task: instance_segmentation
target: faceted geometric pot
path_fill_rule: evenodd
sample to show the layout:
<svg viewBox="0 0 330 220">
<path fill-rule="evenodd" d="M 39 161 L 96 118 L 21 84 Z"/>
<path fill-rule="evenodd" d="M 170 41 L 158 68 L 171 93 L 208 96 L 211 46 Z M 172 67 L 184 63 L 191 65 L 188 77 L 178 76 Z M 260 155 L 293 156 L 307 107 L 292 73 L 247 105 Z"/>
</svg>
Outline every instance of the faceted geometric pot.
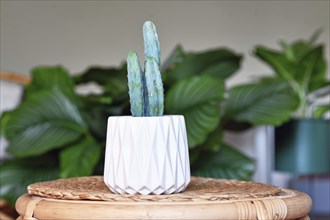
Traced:
<svg viewBox="0 0 330 220">
<path fill-rule="evenodd" d="M 190 180 L 190 171 L 188 147 L 185 123 L 183 116 L 175 115 L 170 116 L 150 117 L 137 117 L 127 116 L 109 117 L 108 121 L 104 176 L 104 182 L 112 192 L 121 194 L 125 193 L 132 194 L 168 194 L 181 192 L 186 188 Z"/>
</svg>

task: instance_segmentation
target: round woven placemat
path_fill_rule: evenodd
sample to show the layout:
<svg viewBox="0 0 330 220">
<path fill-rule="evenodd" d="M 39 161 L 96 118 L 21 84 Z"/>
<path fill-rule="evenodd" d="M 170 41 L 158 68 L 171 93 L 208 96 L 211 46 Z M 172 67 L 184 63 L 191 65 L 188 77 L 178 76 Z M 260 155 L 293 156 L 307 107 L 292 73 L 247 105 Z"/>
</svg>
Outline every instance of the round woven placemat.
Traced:
<svg viewBox="0 0 330 220">
<path fill-rule="evenodd" d="M 177 202 L 190 201 L 194 202 L 199 201 L 216 201 L 257 198 L 261 198 L 279 195 L 282 192 L 280 188 L 270 185 L 252 182 L 233 180 L 216 179 L 197 177 L 192 177 L 190 183 L 185 191 L 181 193 L 168 195 L 142 195 L 116 194 L 112 193 L 104 183 L 102 176 L 92 176 L 90 177 L 84 177 L 61 179 L 50 181 L 35 183 L 28 186 L 28 193 L 31 195 L 35 195 L 49 198 L 71 200 L 95 200 L 102 201 L 131 202 Z"/>
</svg>

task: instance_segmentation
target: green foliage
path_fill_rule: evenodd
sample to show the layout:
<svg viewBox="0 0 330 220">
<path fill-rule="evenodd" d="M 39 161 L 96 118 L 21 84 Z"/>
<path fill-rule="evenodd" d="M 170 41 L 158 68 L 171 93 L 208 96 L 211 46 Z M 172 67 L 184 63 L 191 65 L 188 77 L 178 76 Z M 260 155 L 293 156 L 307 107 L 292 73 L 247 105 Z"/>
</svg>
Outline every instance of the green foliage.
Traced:
<svg viewBox="0 0 330 220">
<path fill-rule="evenodd" d="M 208 75 L 213 76 L 217 78 L 225 79 L 229 77 L 239 69 L 242 56 L 234 53 L 230 50 L 225 48 L 216 49 L 204 52 L 197 52 L 184 53 L 182 48 L 179 46 L 177 46 L 170 56 L 168 60 L 165 64 L 167 68 L 163 68 L 164 72 L 166 76 L 166 80 L 171 82 L 198 75 Z"/>
<path fill-rule="evenodd" d="M 66 93 L 66 95 L 71 97 L 71 98 L 75 97 L 74 86 L 74 84 L 70 76 L 69 76 L 67 71 L 63 68 L 59 66 L 58 66 L 51 68 L 43 66 L 32 69 L 31 73 L 33 83 L 29 84 L 26 88 L 25 95 L 27 96 L 30 94 L 34 94 L 34 93 L 39 91 L 40 90 L 46 90 L 50 89 L 54 87 L 59 87 L 61 91 Z"/>
<path fill-rule="evenodd" d="M 60 177 L 64 178 L 68 177 L 83 176 L 87 176 L 93 173 L 93 170 L 97 164 L 100 159 L 101 151 L 102 150 L 101 146 L 90 137 L 87 137 L 78 141 L 78 143 L 73 144 L 67 147 L 60 152 Z"/>
<path fill-rule="evenodd" d="M 87 126 L 79 112 L 76 105 L 57 87 L 53 87 L 45 90 L 41 90 L 29 95 L 22 103 L 19 108 L 11 112 L 10 118 L 7 122 L 5 133 L 6 138 L 10 141 L 11 145 L 9 151 L 12 155 L 17 157 L 36 156 L 44 153 L 50 150 L 61 147 L 75 140 L 87 131 Z M 29 114 L 29 118 L 25 116 Z"/>
<path fill-rule="evenodd" d="M 313 96 L 312 100 L 309 96 L 313 93 L 326 87 L 329 94 L 330 90 L 330 85 L 326 78 L 326 63 L 324 53 L 324 46 L 314 43 L 321 31 L 318 31 L 312 36 L 310 40 L 301 40 L 294 42 L 290 45 L 283 41 L 281 42 L 282 50 L 280 51 L 267 48 L 263 46 L 257 46 L 255 50 L 255 55 L 273 69 L 276 75 L 274 78 L 285 80 L 290 86 L 291 90 L 299 99 L 299 107 L 296 116 L 305 118 L 314 115 L 309 113 L 309 110 L 320 97 Z"/>
<path fill-rule="evenodd" d="M 2 133 L 9 142 L 8 152 L 12 155 L 11 159 L 1 163 L 0 167 L 1 171 L 1 197 L 7 199 L 12 202 L 20 195 L 25 192 L 27 185 L 33 182 L 63 177 L 82 175 L 91 175 L 98 162 L 102 149 L 96 138 L 91 134 L 88 124 L 80 107 L 82 101 L 78 95 L 74 93 L 74 83 L 72 79 L 64 69 L 60 67 L 41 67 L 33 70 L 32 74 L 33 78 L 32 83 L 26 88 L 23 101 L 17 108 L 10 112 L 5 112 L 1 118 L 1 125 Z M 49 73 L 49 77 L 45 76 Z"/>
<path fill-rule="evenodd" d="M 223 80 L 207 76 L 194 76 L 175 83 L 172 88 L 171 87 L 166 95 L 166 111 L 170 114 L 184 114 L 187 130 L 189 146 L 192 148 L 199 144 L 203 143 L 206 139 L 209 133 L 217 127 L 220 117 L 219 110 L 219 104 L 223 97 L 224 89 L 224 85 Z"/>
<path fill-rule="evenodd" d="M 9 148 L 12 158 L 0 164 L 1 174 L 1 197 L 8 198 L 13 202 L 19 195 L 26 191 L 26 186 L 33 182 L 63 177 L 98 175 L 103 174 L 104 152 L 107 118 L 116 115 L 129 115 L 130 111 L 126 72 L 128 67 L 124 64 L 117 68 L 103 68 L 93 67 L 85 72 L 78 75 L 70 76 L 65 69 L 58 67 L 43 67 L 32 70 L 32 83 L 26 88 L 22 102 L 17 108 L 12 111 L 4 113 L 1 118 L 1 133 L 9 140 Z M 223 142 L 222 138 L 224 130 L 231 128 L 242 130 L 254 125 L 267 124 L 277 124 L 287 119 L 290 111 L 294 108 L 296 96 L 287 91 L 288 86 L 282 83 L 264 80 L 257 83 L 226 89 L 223 81 L 239 69 L 242 56 L 228 49 L 221 48 L 205 52 L 187 53 L 178 45 L 162 67 L 163 77 L 166 94 L 165 108 L 168 114 L 179 114 L 185 116 L 190 153 L 191 171 L 195 175 L 224 178 L 251 179 L 254 168 L 253 161 Z M 75 86 L 95 81 L 102 89 L 103 94 L 80 95 L 75 92 Z"/>
<path fill-rule="evenodd" d="M 289 87 L 285 81 L 275 80 L 277 81 L 265 81 L 261 83 L 254 83 L 236 86 L 228 90 L 228 94 L 229 98 L 224 102 L 223 112 L 223 116 L 225 119 L 230 118 L 240 122 L 248 122 L 254 124 L 266 124 L 279 125 L 286 121 L 290 118 L 293 111 L 297 108 L 299 100 L 295 95 L 290 93 Z"/>
<path fill-rule="evenodd" d="M 3 162 L 0 165 L 1 170 L 0 175 L 0 192 L 1 198 L 5 199 L 11 203 L 11 204 L 15 204 L 17 197 L 25 193 L 28 185 L 32 183 L 37 182 L 55 179 L 59 178 L 59 170 L 56 158 L 47 154 L 38 157 L 29 157 L 22 159 L 14 159 Z"/>
<path fill-rule="evenodd" d="M 214 176 L 229 179 L 234 179 L 251 180 L 251 176 L 254 174 L 255 166 L 251 159 L 245 156 L 235 149 L 227 144 L 223 143 L 224 144 L 220 144 L 220 148 L 217 152 L 205 151 L 201 151 L 197 161 L 193 164 L 192 169 L 192 175 L 201 176 Z"/>
</svg>

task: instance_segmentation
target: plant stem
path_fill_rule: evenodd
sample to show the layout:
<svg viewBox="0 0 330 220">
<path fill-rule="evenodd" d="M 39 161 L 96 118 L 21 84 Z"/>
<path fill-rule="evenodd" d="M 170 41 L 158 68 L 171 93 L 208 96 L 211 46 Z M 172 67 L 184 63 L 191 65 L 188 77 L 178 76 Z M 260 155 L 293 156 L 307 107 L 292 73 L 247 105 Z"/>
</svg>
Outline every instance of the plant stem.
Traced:
<svg viewBox="0 0 330 220">
<path fill-rule="evenodd" d="M 306 93 L 305 89 L 301 88 L 297 90 L 300 102 L 299 107 L 297 113 L 298 113 L 297 116 L 301 118 L 307 118 L 307 110 L 308 106 L 307 99 L 307 91 Z"/>
</svg>

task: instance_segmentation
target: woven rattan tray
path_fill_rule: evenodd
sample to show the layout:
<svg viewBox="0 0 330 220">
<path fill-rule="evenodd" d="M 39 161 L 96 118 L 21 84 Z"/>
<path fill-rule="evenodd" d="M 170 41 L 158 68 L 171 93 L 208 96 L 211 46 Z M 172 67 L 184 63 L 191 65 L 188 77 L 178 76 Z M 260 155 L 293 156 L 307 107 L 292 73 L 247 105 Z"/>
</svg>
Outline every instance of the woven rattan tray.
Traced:
<svg viewBox="0 0 330 220">
<path fill-rule="evenodd" d="M 187 188 L 183 193 L 168 195 L 121 195 L 111 193 L 104 183 L 102 176 L 94 176 L 92 177 L 85 177 L 62 179 L 32 184 L 28 188 L 28 194 L 23 195 L 17 200 L 16 208 L 22 219 L 99 219 L 298 219 L 306 216 L 311 208 L 311 200 L 307 195 L 299 192 L 283 189 L 270 185 L 243 181 L 215 179 L 196 177 L 192 177 L 191 182 Z"/>
</svg>

